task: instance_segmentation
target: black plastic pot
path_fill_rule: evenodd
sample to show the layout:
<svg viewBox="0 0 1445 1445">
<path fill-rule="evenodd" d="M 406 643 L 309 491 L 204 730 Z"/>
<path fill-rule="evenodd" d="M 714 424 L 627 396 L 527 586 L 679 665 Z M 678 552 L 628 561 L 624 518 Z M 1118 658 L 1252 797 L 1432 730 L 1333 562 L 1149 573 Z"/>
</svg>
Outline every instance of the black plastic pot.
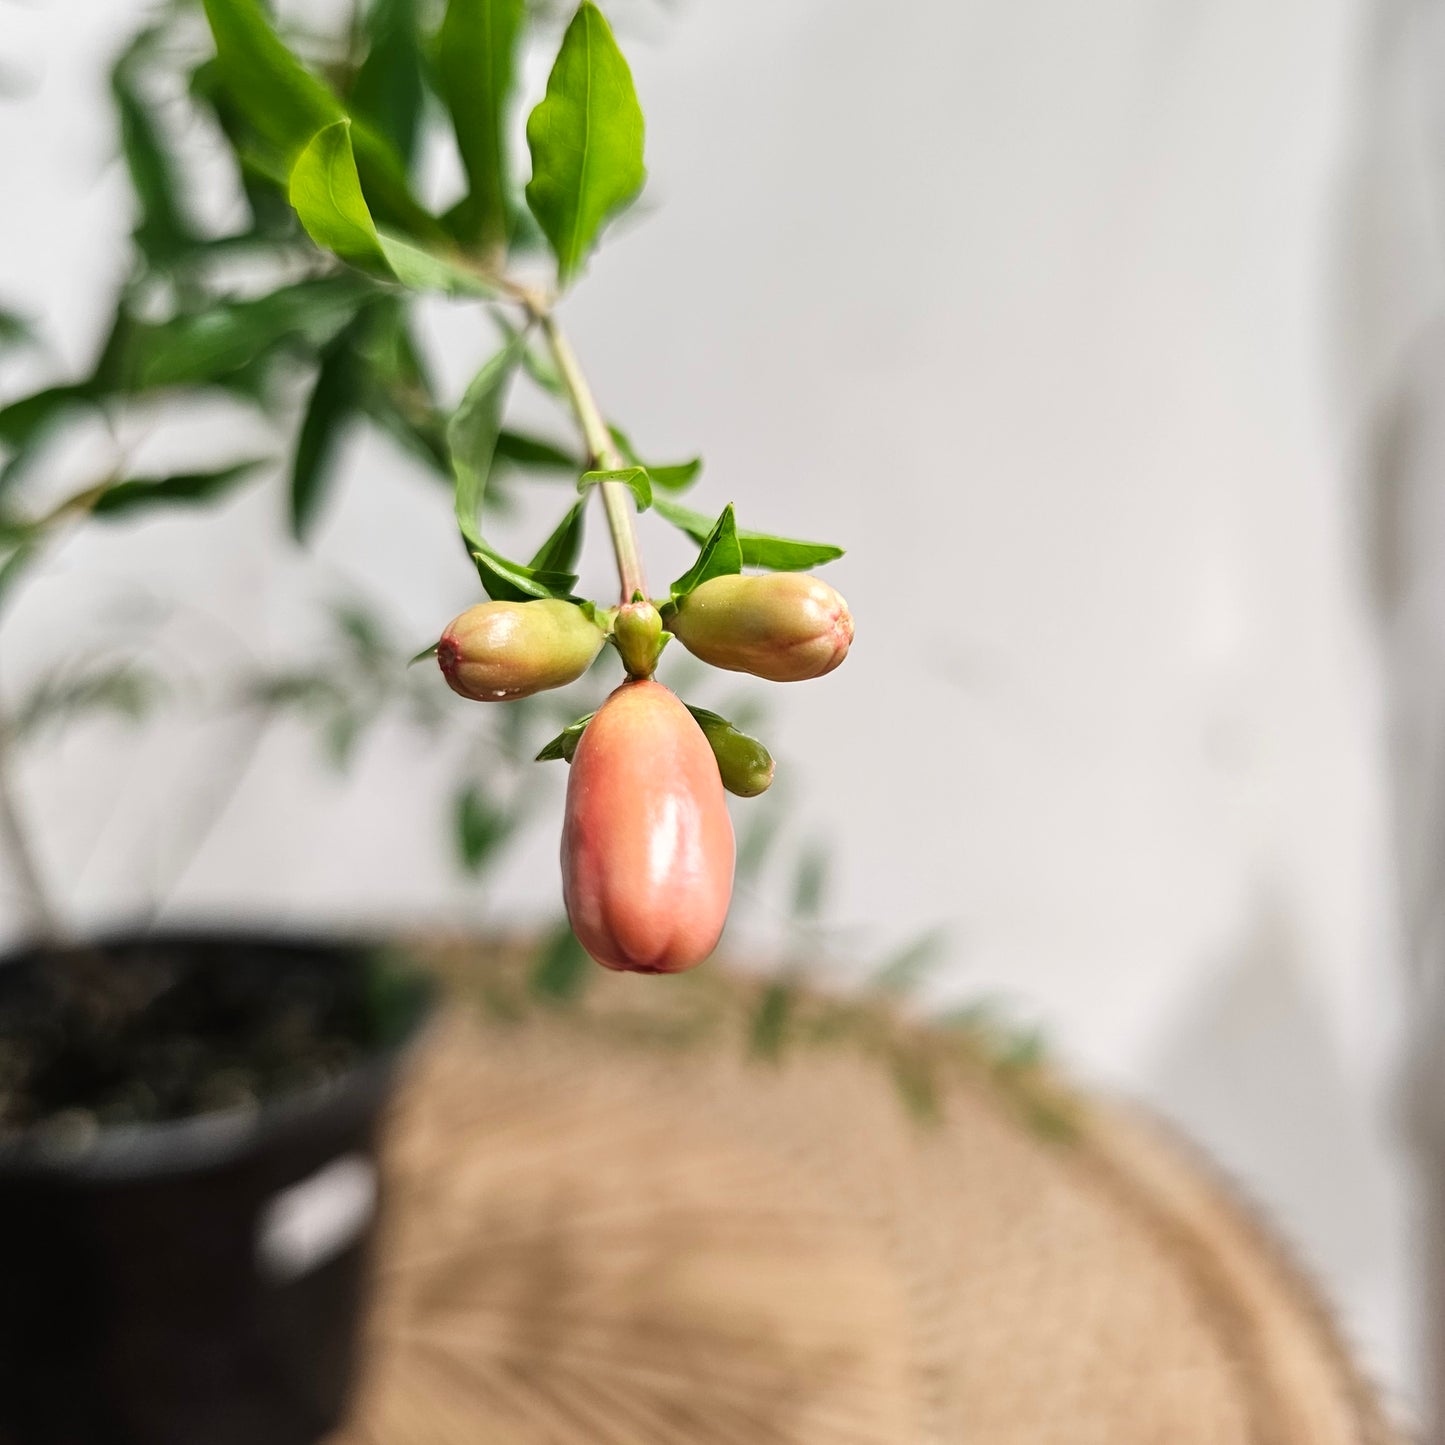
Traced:
<svg viewBox="0 0 1445 1445">
<path fill-rule="evenodd" d="M 0 962 L 0 1005 L 17 990 L 45 990 L 56 972 L 77 966 L 126 969 L 138 960 L 181 959 L 190 990 L 225 984 L 243 966 L 253 988 L 298 967 L 331 969 L 350 989 L 361 970 L 370 1018 L 361 1061 L 328 1080 L 251 1107 L 120 1127 L 35 1129 L 0 1144 L 0 1441 L 5 1445 L 311 1445 L 343 1420 L 357 1364 L 358 1337 L 379 1198 L 377 1132 L 404 1054 L 429 1010 L 430 989 L 366 947 L 230 934 L 114 939 L 65 952 L 33 950 Z"/>
</svg>

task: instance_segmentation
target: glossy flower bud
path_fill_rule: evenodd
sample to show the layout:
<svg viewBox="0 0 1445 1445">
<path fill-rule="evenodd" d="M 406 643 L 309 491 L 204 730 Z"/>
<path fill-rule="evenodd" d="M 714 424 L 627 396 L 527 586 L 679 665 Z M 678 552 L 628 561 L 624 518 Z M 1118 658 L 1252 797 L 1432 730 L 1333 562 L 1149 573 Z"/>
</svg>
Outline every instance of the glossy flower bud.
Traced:
<svg viewBox="0 0 1445 1445">
<path fill-rule="evenodd" d="M 817 678 L 836 668 L 846 656 L 854 635 L 853 620 L 842 596 L 826 583 L 802 573 L 778 573 L 763 575 L 727 575 L 708 580 L 680 600 L 668 626 L 690 652 L 711 665 L 780 682 Z"/>
<path fill-rule="evenodd" d="M 437 647 L 437 660 L 450 687 L 461 696 L 480 701 L 508 701 L 573 682 L 587 670 L 603 644 L 603 631 L 575 604 L 550 598 L 525 602 L 493 601 L 473 606 L 448 625 Z"/>
<path fill-rule="evenodd" d="M 677 973 L 701 963 L 715 948 L 730 905 L 735 853 L 733 832 L 714 755 L 697 722 L 676 696 L 656 681 L 629 681 L 614 691 L 587 725 L 575 750 L 569 775 L 562 845 L 563 892 L 571 927 L 590 955 L 608 969 L 652 973 Z"/>
<path fill-rule="evenodd" d="M 714 754 L 725 790 L 738 796 L 748 798 L 758 796 L 772 786 L 775 773 L 775 762 L 765 745 L 716 713 L 690 706 L 688 710 L 700 726 Z"/>
<path fill-rule="evenodd" d="M 613 624 L 613 640 L 629 676 L 636 679 L 652 677 L 664 642 L 662 621 L 659 612 L 651 602 L 643 600 L 624 604 L 618 611 Z"/>
</svg>

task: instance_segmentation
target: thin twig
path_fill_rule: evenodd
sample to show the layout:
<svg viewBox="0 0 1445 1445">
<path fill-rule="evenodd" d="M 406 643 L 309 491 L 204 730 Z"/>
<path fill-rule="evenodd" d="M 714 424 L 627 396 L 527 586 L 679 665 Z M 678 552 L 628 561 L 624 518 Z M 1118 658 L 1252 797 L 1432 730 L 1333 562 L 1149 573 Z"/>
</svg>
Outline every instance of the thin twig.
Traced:
<svg viewBox="0 0 1445 1445">
<path fill-rule="evenodd" d="M 625 465 L 574 352 L 550 310 L 542 310 L 538 316 L 560 377 L 568 392 L 593 466 L 608 471 L 622 470 Z M 630 489 L 621 482 L 609 481 L 599 484 L 618 568 L 624 604 L 648 593 L 634 523 L 634 503 Z"/>
</svg>

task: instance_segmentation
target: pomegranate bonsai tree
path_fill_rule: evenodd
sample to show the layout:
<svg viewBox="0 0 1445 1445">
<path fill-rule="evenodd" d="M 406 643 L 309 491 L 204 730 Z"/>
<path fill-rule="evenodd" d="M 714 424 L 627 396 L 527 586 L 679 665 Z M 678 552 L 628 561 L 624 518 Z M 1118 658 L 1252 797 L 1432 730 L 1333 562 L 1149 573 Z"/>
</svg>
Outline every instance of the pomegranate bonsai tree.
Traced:
<svg viewBox="0 0 1445 1445">
<path fill-rule="evenodd" d="M 544 95 L 525 121 L 526 158 L 513 142 L 522 55 L 534 43 L 527 0 L 359 0 L 347 34 L 283 33 L 260 0 L 174 0 L 118 59 L 111 79 L 136 208 L 134 263 L 90 375 L 48 384 L 0 408 L 0 596 L 65 527 L 157 508 L 210 503 L 266 474 L 265 458 L 244 457 L 161 476 L 131 474 L 123 446 L 96 479 L 56 502 L 27 508 L 21 481 L 71 420 L 100 415 L 114 436 L 132 407 L 148 416 L 204 392 L 254 407 L 288 434 L 291 530 L 306 540 L 324 504 L 340 437 L 357 417 L 384 428 L 451 489 L 461 538 L 485 596 L 448 624 L 428 651 L 453 691 L 476 702 L 513 704 L 574 682 L 595 666 L 615 667 L 619 685 L 599 710 L 571 723 L 537 755 L 570 763 L 562 860 L 564 898 L 578 940 L 605 967 L 650 972 L 685 970 L 712 952 L 729 909 L 735 847 L 723 791 L 753 798 L 771 785 L 774 763 L 763 744 L 716 713 L 684 705 L 656 676 L 671 640 L 707 665 L 780 682 L 822 677 L 845 657 L 853 622 L 839 593 L 808 573 L 843 554 L 838 547 L 740 528 L 731 505 L 700 511 L 682 501 L 702 463 L 647 460 L 599 401 L 558 315 L 608 224 L 636 200 L 645 183 L 644 123 L 629 67 L 600 8 L 583 0 L 564 27 Z M 436 294 L 490 312 L 498 340 L 454 407 L 439 399 L 414 322 L 415 303 Z M 182 105 L 225 139 L 248 216 L 237 230 L 217 235 L 195 219 L 174 120 L 176 72 L 186 75 Z M 520 473 L 572 470 L 577 494 L 522 561 L 494 542 L 491 506 Z M 648 508 L 692 540 L 697 559 L 668 587 L 650 587 L 633 520 Z M 417 196 L 418 157 L 425 128 L 444 115 L 461 164 L 456 194 L 433 205 Z M 527 433 L 508 421 L 509 394 L 520 376 L 553 400 L 577 436 L 574 445 Z M 615 559 L 619 588 L 608 598 L 578 594 L 578 564 L 589 524 L 600 515 Z M 298 429 L 286 417 L 298 374 L 307 381 Z M 14 319 L 0 312 L 0 350 L 23 336 Z M 0 824 L 23 859 L 22 832 L 5 806 Z"/>
<path fill-rule="evenodd" d="M 280 136 L 291 202 L 312 240 L 363 273 L 402 287 L 484 297 L 517 315 L 504 321 L 506 343 L 478 372 L 447 428 L 460 532 L 488 598 L 449 623 L 433 652 L 452 689 L 479 702 L 508 702 L 577 680 L 608 639 L 614 644 L 626 678 L 595 715 L 582 719 L 539 755 L 571 761 L 562 847 L 564 898 L 575 933 L 594 959 L 612 969 L 660 973 L 689 969 L 712 953 L 727 918 L 735 847 L 723 792 L 729 782 L 751 797 L 772 779 L 765 749 L 714 715 L 696 716 L 653 676 L 672 636 L 706 663 L 783 682 L 818 677 L 839 665 L 852 641 L 853 623 L 843 599 L 827 584 L 794 571 L 841 555 L 835 547 L 739 530 L 730 504 L 714 519 L 673 500 L 695 480 L 700 466 L 649 467 L 604 415 L 557 317 L 557 303 L 576 280 L 607 221 L 635 200 L 644 185 L 643 119 L 629 68 L 599 7 L 584 0 L 567 26 L 547 87 L 525 127 L 532 165 L 523 198 L 556 259 L 555 282 L 544 286 L 508 274 L 509 241 L 520 225 L 504 136 L 521 18 L 520 0 L 451 4 L 439 35 L 439 67 L 471 188 L 438 234 L 418 222 L 411 202 L 378 173 L 374 138 L 342 114 L 302 137 L 303 125 Z M 483 495 L 502 432 L 508 386 L 523 367 L 571 410 L 583 449 L 575 500 L 526 564 L 501 555 L 480 530 Z M 240 105 L 246 77 L 266 66 L 273 81 L 288 72 L 251 0 L 207 0 L 225 82 Z M 633 521 L 635 510 L 653 507 L 701 544 L 696 562 L 657 600 L 650 597 Z M 576 595 L 576 566 L 593 492 L 599 497 L 618 570 L 621 596 L 615 606 Z M 290 94 L 311 94 L 298 66 L 289 72 Z M 744 575 L 748 566 L 774 571 L 772 576 Z"/>
</svg>

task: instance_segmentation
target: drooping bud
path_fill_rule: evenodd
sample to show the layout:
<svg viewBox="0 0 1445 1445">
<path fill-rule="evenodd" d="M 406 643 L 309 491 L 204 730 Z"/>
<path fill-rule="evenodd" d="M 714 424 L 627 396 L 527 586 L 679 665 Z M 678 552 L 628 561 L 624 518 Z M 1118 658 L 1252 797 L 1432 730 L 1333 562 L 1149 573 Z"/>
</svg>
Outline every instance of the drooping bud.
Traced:
<svg viewBox="0 0 1445 1445">
<path fill-rule="evenodd" d="M 688 710 L 701 728 L 713 752 L 724 787 L 737 796 L 748 798 L 760 795 L 773 784 L 776 764 L 763 742 L 743 732 L 726 719 L 705 709 L 689 706 Z"/>
<path fill-rule="evenodd" d="M 748 673 L 778 682 L 813 679 L 832 671 L 846 656 L 854 636 L 853 620 L 843 597 L 828 584 L 805 574 L 779 573 L 764 575 L 729 575 L 712 578 L 678 600 L 676 611 L 666 624 L 692 654 L 715 667 Z"/>
<path fill-rule="evenodd" d="M 603 644 L 604 634 L 579 606 L 561 600 L 541 599 L 527 602 L 491 601 L 470 608 L 447 626 L 437 646 L 437 660 L 450 687 L 461 696 L 480 701 L 508 701 L 573 682 L 587 670 Z"/>
<path fill-rule="evenodd" d="M 612 637 L 630 678 L 644 679 L 652 676 L 665 639 L 660 614 L 650 601 L 643 599 L 626 603 L 618 610 L 613 625 Z"/>
<path fill-rule="evenodd" d="M 705 736 L 685 706 L 664 686 L 649 680 L 629 681 L 614 691 L 587 725 L 576 748 L 569 777 L 562 845 L 563 892 L 569 918 L 579 940 L 596 961 L 612 970 L 652 973 L 679 973 L 703 961 L 716 947 L 730 904 L 734 864 L 734 838 L 718 768 Z"/>
</svg>

